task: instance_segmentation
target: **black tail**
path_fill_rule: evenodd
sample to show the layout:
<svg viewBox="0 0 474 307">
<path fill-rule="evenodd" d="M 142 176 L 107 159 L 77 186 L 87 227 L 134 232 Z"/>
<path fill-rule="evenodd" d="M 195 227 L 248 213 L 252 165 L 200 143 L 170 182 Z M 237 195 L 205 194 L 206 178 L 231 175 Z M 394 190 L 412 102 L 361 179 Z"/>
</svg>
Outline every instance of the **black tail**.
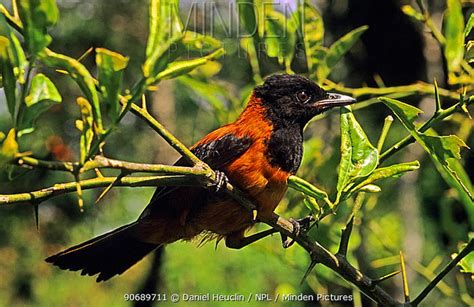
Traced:
<svg viewBox="0 0 474 307">
<path fill-rule="evenodd" d="M 92 276 L 99 273 L 96 281 L 98 282 L 107 280 L 116 275 L 122 273 L 136 263 L 153 250 L 159 245 L 138 241 L 133 235 L 136 222 L 121 227 L 112 231 L 70 248 L 46 259 L 46 261 L 55 265 L 62 269 L 75 271 L 82 270 L 81 274 Z"/>
</svg>

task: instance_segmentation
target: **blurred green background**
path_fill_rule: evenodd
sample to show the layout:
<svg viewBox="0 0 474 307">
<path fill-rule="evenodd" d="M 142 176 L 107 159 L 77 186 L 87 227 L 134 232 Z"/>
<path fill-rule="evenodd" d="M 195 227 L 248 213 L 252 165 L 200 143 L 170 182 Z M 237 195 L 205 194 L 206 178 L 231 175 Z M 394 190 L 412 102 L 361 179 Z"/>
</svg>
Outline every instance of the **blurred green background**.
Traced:
<svg viewBox="0 0 474 307">
<path fill-rule="evenodd" d="M 180 242 L 167 246 L 164 251 L 149 256 L 124 274 L 100 285 L 91 278 L 60 270 L 45 263 L 43 259 L 57 251 L 134 220 L 146 205 L 153 192 L 152 188 L 115 188 L 98 205 L 93 204 L 101 191 L 85 191 L 85 211 L 80 213 L 74 194 L 52 198 L 40 206 L 38 231 L 32 207 L 19 205 L 0 209 L 0 306 L 121 306 L 134 304 L 123 300 L 126 293 L 233 294 L 266 293 L 274 297 L 277 293 L 336 294 L 354 294 L 355 305 L 368 307 L 372 303 L 334 273 L 319 265 L 303 284 L 299 284 L 309 262 L 309 257 L 298 245 L 284 251 L 277 235 L 240 250 L 228 250 L 222 243 L 216 248 L 212 242 L 199 247 L 199 242 Z M 351 261 L 372 277 L 379 277 L 399 269 L 398 252 L 403 249 L 407 261 L 411 293 L 417 294 L 457 249 L 458 242 L 467 240 L 467 233 L 472 230 L 466 210 L 436 171 L 429 158 L 417 144 L 391 158 L 390 162 L 420 160 L 422 168 L 397 180 L 384 180 L 381 193 L 368 197 L 351 240 Z M 331 80 L 353 87 L 376 86 L 382 82 L 387 86 L 410 84 L 418 80 L 430 83 L 436 78 L 441 87 L 448 88 L 446 69 L 442 54 L 433 38 L 401 11 L 401 6 L 412 2 L 392 0 L 329 0 L 315 2 L 323 17 L 326 31 L 325 46 L 357 26 L 369 24 L 369 29 L 331 74 Z M 193 78 L 184 77 L 162 83 L 148 98 L 152 113 L 186 144 L 191 145 L 209 131 L 236 118 L 254 82 L 252 68 L 234 33 L 229 33 L 217 24 L 212 34 L 225 43 L 226 55 L 219 61 L 193 73 Z M 148 30 L 148 2 L 143 0 L 98 1 L 60 0 L 61 19 L 51 32 L 54 39 L 50 49 L 78 58 L 91 47 L 103 47 L 129 56 L 131 60 L 124 78 L 129 86 L 141 72 Z M 73 82 L 49 70 L 49 75 L 60 90 L 65 101 L 41 117 L 34 133 L 21 139 L 21 147 L 32 151 L 41 159 L 78 160 L 78 132 L 73 125 L 79 110 L 74 102 L 79 93 Z M 298 175 L 328 191 L 333 191 L 337 180 L 336 168 L 339 161 L 339 116 L 334 112 L 327 117 L 312 123 L 306 130 L 305 157 Z M 173 163 L 179 156 L 149 128 L 128 114 L 117 131 L 109 139 L 104 152 L 110 157 L 124 160 L 152 163 Z M 438 306 L 456 306 L 472 304 L 472 280 L 455 269 L 424 302 Z M 31 190 L 74 179 L 69 175 L 40 171 L 15 170 L 11 179 L 8 172 L 0 172 L 0 193 L 11 193 Z M 313 229 L 310 234 L 331 251 L 336 251 L 340 233 L 352 204 L 348 205 Z M 374 105 L 354 112 L 372 141 L 376 143 L 384 118 L 391 113 L 383 106 Z M 197 11 L 189 25 L 195 31 L 210 34 L 209 1 L 184 1 L 180 2 L 182 18 L 186 21 L 192 7 Z M 437 127 L 439 133 L 456 134 L 473 147 L 472 120 L 456 115 L 448 124 Z M 299 193 L 290 190 L 277 212 L 286 217 L 302 217 L 309 213 Z M 412 95 L 402 100 L 416 105 L 431 115 L 435 98 Z M 261 57 L 262 75 L 283 70 L 275 58 Z M 401 278 L 396 277 L 381 284 L 392 294 L 402 298 Z M 434 0 L 428 2 L 434 20 L 440 23 L 446 1 Z M 465 149 L 462 162 L 472 181 L 474 175 L 474 153 Z M 6 132 L 10 124 L 3 97 L 0 95 L 0 131 Z M 407 134 L 402 126 L 395 122 L 386 144 L 391 145 Z M 213 2 L 224 19 L 234 16 L 229 1 Z M 273 305 L 304 306 L 308 305 L 335 306 L 326 302 L 279 302 Z M 211 94 L 205 94 L 193 83 L 195 79 L 212 84 Z M 303 71 L 301 56 L 297 53 L 292 65 L 294 71 Z M 94 66 L 93 56 L 88 56 L 83 61 L 90 69 Z M 463 13 L 467 16 L 474 10 L 466 0 Z M 202 306 L 207 303 L 186 303 L 186 306 Z M 269 305 L 253 301 L 250 305 Z M 217 306 L 231 304 L 212 302 Z M 176 305 L 167 300 L 163 305 Z"/>
</svg>

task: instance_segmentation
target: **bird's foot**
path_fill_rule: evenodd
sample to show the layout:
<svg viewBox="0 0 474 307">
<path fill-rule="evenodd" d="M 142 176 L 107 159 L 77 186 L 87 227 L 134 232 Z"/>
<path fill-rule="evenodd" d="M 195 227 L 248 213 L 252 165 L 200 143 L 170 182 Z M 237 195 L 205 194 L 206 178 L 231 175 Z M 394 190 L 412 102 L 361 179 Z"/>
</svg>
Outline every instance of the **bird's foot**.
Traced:
<svg viewBox="0 0 474 307">
<path fill-rule="evenodd" d="M 293 227 L 293 233 L 296 237 L 297 236 L 302 233 L 306 233 L 309 229 L 311 224 L 311 222 L 315 221 L 315 218 L 310 215 L 303 218 L 296 220 L 292 218 L 289 218 L 289 221 L 292 223 Z M 291 238 L 282 235 L 282 240 L 283 248 L 287 248 L 293 245 L 295 241 Z"/>
<path fill-rule="evenodd" d="M 211 189 L 214 193 L 219 194 L 225 191 L 227 183 L 229 182 L 228 178 L 224 172 L 217 170 L 215 171 L 216 177 L 215 182 L 211 187 Z"/>
</svg>

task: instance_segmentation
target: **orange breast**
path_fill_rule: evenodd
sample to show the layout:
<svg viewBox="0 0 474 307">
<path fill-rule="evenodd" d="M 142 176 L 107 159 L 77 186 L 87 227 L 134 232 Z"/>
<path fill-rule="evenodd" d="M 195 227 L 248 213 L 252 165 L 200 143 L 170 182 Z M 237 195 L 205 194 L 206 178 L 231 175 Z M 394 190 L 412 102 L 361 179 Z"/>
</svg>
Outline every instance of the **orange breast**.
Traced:
<svg viewBox="0 0 474 307">
<path fill-rule="evenodd" d="M 248 195 L 255 204 L 259 215 L 268 216 L 274 211 L 286 192 L 289 173 L 271 165 L 267 158 L 267 144 L 273 130 L 271 123 L 265 118 L 265 110 L 258 99 L 251 99 L 249 105 L 238 120 L 213 132 L 200 142 L 207 142 L 232 132 L 238 137 L 251 137 L 253 142 L 249 149 L 243 154 L 224 168 L 225 173 L 231 182 Z M 252 225 L 252 214 L 233 200 L 227 199 L 213 201 L 205 205 L 196 216 L 192 226 L 224 235 L 247 228 Z"/>
</svg>

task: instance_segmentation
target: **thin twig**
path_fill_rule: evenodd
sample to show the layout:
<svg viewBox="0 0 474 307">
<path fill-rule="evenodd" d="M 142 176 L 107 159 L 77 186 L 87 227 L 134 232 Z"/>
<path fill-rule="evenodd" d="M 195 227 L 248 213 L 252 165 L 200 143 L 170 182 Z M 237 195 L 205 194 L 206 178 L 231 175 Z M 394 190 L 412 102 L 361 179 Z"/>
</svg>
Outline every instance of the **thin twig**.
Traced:
<svg viewBox="0 0 474 307">
<path fill-rule="evenodd" d="M 356 88 L 349 88 L 339 84 L 333 82 L 329 80 L 325 80 L 326 89 L 331 90 L 336 90 L 342 93 L 349 94 L 357 98 L 357 97 L 369 95 L 376 96 L 381 96 L 390 94 L 395 93 L 406 92 L 410 92 L 416 94 L 427 94 L 431 95 L 434 94 L 434 88 L 431 84 L 423 82 L 418 82 L 413 84 L 381 88 L 370 87 Z M 456 99 L 460 98 L 457 92 L 446 90 L 448 89 L 439 88 L 439 95 L 447 98 Z"/>
<path fill-rule="evenodd" d="M 202 161 L 195 156 L 188 148 L 175 137 L 160 123 L 152 116 L 145 110 L 134 104 L 132 104 L 131 108 L 131 112 L 143 120 L 154 130 L 161 136 L 179 153 L 190 163 L 193 165 L 199 164 L 200 165 L 205 165 Z"/>
<path fill-rule="evenodd" d="M 433 289 L 456 265 L 466 256 L 471 252 L 474 251 L 474 239 L 471 239 L 469 242 L 454 259 L 453 258 L 447 266 L 429 283 L 417 297 L 413 300 L 412 305 L 417 307 L 420 303 Z"/>
<path fill-rule="evenodd" d="M 375 285 L 380 283 L 393 277 L 401 273 L 401 270 L 400 270 L 388 274 L 381 277 L 373 280 L 373 284 Z"/>
<path fill-rule="evenodd" d="M 459 102 L 454 105 L 448 108 L 449 109 L 444 109 L 434 116 L 429 120 L 422 125 L 418 130 L 421 133 L 425 132 L 431 128 L 435 124 L 442 121 L 448 117 L 456 112 L 460 111 L 462 106 L 460 102 Z M 380 155 L 379 164 L 380 164 L 408 145 L 415 141 L 414 137 L 410 135 L 401 140 L 392 146 Z M 471 104 L 474 102 L 470 100 L 466 104 Z"/>
</svg>

